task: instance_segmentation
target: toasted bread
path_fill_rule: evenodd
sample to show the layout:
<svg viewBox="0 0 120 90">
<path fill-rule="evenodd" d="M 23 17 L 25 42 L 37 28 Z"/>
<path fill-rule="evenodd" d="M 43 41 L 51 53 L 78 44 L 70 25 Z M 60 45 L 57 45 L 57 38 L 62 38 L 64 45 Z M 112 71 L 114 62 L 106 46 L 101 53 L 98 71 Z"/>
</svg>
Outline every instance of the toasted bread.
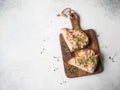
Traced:
<svg viewBox="0 0 120 90">
<path fill-rule="evenodd" d="M 62 28 L 61 31 L 62 34 L 71 52 L 75 51 L 79 49 L 81 49 L 87 46 L 89 42 L 89 39 L 87 35 L 81 30 L 73 30 L 66 28 Z"/>
<path fill-rule="evenodd" d="M 80 69 L 90 73 L 93 73 L 95 70 L 97 66 L 98 62 L 98 54 L 96 54 L 94 50 L 89 49 L 85 49 L 83 50 L 79 50 L 76 52 L 75 53 L 75 57 L 73 57 L 69 60 L 68 61 L 69 64 L 77 67 Z"/>
</svg>

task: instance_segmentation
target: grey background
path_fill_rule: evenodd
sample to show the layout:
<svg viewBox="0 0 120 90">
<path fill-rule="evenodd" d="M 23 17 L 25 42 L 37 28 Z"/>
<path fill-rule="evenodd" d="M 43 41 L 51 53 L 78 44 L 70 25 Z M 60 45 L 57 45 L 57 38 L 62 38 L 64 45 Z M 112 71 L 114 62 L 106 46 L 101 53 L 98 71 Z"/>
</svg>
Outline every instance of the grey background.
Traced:
<svg viewBox="0 0 120 90">
<path fill-rule="evenodd" d="M 119 41 L 120 33 L 120 0 L 42 0 L 44 1 L 38 0 L 0 0 L 0 90 L 120 90 L 120 39 Z M 71 28 L 70 20 L 62 17 L 57 17 L 57 14 L 67 7 L 69 7 L 75 10 L 80 15 L 81 25 L 82 29 L 86 30 L 91 28 L 95 30 L 97 33 L 99 43 L 102 56 L 103 56 L 103 61 L 104 71 L 99 74 L 89 76 L 74 78 L 70 79 L 65 76 L 64 71 L 61 53 L 59 42 L 59 38 L 58 36 L 60 32 L 60 28 L 66 27 Z"/>
</svg>

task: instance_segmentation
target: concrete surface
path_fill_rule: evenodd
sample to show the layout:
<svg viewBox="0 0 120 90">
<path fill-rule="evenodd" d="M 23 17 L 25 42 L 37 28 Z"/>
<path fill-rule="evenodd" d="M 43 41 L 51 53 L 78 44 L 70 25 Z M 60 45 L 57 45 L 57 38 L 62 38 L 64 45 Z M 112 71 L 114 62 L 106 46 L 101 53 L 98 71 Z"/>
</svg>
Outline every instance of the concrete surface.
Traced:
<svg viewBox="0 0 120 90">
<path fill-rule="evenodd" d="M 120 35 L 120 0 L 0 0 L 0 90 L 120 90 L 120 39 L 119 41 Z M 59 38 L 58 36 L 60 32 L 60 28 L 67 27 L 71 28 L 70 20 L 62 17 L 55 16 L 60 12 L 66 7 L 70 7 L 79 13 L 81 20 L 81 25 L 84 30 L 91 28 L 97 31 L 100 48 L 103 58 L 104 71 L 100 74 L 82 77 L 74 78 L 71 79 L 66 77 L 64 73 L 63 62 L 62 63 L 61 51 L 59 43 Z"/>
</svg>

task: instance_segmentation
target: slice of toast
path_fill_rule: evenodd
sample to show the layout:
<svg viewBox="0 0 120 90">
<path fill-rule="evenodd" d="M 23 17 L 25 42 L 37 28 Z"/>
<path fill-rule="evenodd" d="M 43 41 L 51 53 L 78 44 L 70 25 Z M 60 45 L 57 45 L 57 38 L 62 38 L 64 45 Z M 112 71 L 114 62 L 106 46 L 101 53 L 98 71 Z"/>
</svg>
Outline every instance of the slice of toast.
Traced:
<svg viewBox="0 0 120 90">
<path fill-rule="evenodd" d="M 89 39 L 87 35 L 86 36 L 86 32 L 85 34 L 82 30 L 74 30 L 66 28 L 62 28 L 61 31 L 62 34 L 65 40 L 65 41 L 67 44 L 71 52 L 75 51 L 79 49 L 81 49 L 87 46 L 89 42 Z"/>
<path fill-rule="evenodd" d="M 97 66 L 98 62 L 98 54 L 96 54 L 94 50 L 89 49 L 85 49 L 83 50 L 79 50 L 75 52 L 75 57 L 73 57 L 69 60 L 68 61 L 69 64 L 77 67 L 80 69 L 90 73 L 94 73 L 95 70 Z"/>
</svg>

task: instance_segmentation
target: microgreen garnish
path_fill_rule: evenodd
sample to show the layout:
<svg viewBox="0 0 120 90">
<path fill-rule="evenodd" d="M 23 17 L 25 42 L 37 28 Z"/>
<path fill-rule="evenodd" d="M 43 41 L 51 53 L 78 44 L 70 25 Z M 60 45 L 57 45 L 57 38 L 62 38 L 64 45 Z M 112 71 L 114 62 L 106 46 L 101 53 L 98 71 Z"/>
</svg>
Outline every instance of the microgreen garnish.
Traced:
<svg viewBox="0 0 120 90">
<path fill-rule="evenodd" d="M 93 57 L 90 57 L 89 60 L 93 63 L 97 62 L 95 61 L 97 60 Z"/>
<path fill-rule="evenodd" d="M 69 69 L 70 73 L 74 73 L 78 71 L 79 69 L 77 67 L 73 66 Z"/>
<path fill-rule="evenodd" d="M 79 37 L 78 36 L 74 36 L 73 34 L 73 37 L 74 41 L 78 42 L 79 41 Z"/>
<path fill-rule="evenodd" d="M 79 45 L 80 38 L 78 36 L 74 36 L 73 34 L 73 39 L 78 47 L 79 49 L 80 47 L 80 43 Z"/>
<path fill-rule="evenodd" d="M 47 40 L 44 39 L 43 41 L 45 42 Z"/>
<path fill-rule="evenodd" d="M 80 60 L 79 62 L 80 66 L 82 64 L 84 64 L 83 60 Z"/>
<path fill-rule="evenodd" d="M 92 63 L 95 63 L 97 61 L 96 58 L 92 57 L 90 57 L 84 60 L 79 60 L 79 63 L 80 65 L 85 64 L 89 61 Z"/>
</svg>

